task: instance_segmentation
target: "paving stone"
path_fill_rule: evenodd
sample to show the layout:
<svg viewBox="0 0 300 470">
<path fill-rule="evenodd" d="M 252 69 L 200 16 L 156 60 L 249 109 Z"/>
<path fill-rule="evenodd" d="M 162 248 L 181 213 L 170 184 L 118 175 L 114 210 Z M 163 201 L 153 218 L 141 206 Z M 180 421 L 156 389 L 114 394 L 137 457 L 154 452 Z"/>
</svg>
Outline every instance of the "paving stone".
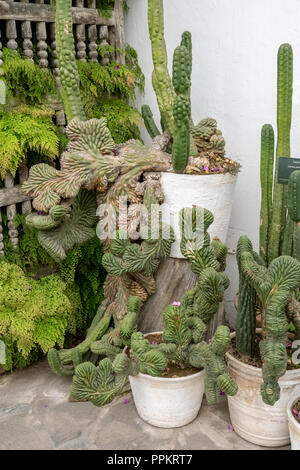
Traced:
<svg viewBox="0 0 300 470">
<path fill-rule="evenodd" d="M 226 396 L 221 397 L 219 405 L 209 406 L 204 399 L 199 415 L 193 422 L 186 426 L 175 429 L 161 429 L 145 423 L 137 414 L 131 393 L 119 397 L 112 403 L 100 409 L 88 402 L 69 402 L 69 391 L 72 378 L 57 377 L 49 368 L 46 359 L 26 369 L 17 371 L 0 377 L 0 449 L 19 450 L 45 449 L 84 450 L 197 450 L 216 450 L 220 449 L 231 450 L 265 450 L 265 448 L 253 445 L 240 438 L 235 432 L 228 429 L 230 422 Z M 128 404 L 123 403 L 125 398 L 129 400 Z"/>
</svg>

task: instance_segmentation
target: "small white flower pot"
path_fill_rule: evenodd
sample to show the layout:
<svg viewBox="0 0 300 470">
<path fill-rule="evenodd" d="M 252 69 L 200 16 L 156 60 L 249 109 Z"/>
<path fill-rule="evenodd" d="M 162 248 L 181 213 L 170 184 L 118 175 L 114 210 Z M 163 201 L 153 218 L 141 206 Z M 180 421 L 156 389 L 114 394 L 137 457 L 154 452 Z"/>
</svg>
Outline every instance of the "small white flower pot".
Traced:
<svg viewBox="0 0 300 470">
<path fill-rule="evenodd" d="M 161 172 L 161 185 L 165 197 L 165 201 L 162 205 L 162 220 L 173 227 L 175 233 L 176 239 L 172 246 L 170 256 L 174 258 L 184 258 L 181 253 L 180 246 L 179 212 L 182 208 L 195 206 L 200 206 L 209 210 L 214 214 L 214 221 L 208 231 L 212 238 L 216 236 L 223 242 L 226 242 L 227 235 L 231 214 L 235 187 L 237 179 L 237 175 L 228 174 L 194 175 Z"/>
<path fill-rule="evenodd" d="M 294 392 L 294 393 L 290 399 L 287 406 L 287 414 L 289 431 L 290 435 L 291 447 L 292 450 L 300 450 L 300 424 L 293 415 L 292 410 L 294 404 L 300 397 L 300 387 L 297 387 Z"/>
<path fill-rule="evenodd" d="M 143 420 L 152 425 L 162 428 L 174 428 L 186 425 L 196 418 L 200 409 L 204 392 L 205 370 L 202 370 L 197 373 L 185 377 L 173 378 L 154 377 L 140 373 L 136 376 L 129 376 L 130 383 L 136 408 L 139 415 Z"/>
</svg>

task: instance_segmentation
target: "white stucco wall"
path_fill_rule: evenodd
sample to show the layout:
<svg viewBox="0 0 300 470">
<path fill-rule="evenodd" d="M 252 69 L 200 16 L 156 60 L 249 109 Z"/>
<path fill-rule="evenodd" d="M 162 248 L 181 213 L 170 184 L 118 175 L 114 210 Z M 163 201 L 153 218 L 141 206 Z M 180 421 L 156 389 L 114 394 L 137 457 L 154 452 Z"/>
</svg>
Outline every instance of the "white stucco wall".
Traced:
<svg viewBox="0 0 300 470">
<path fill-rule="evenodd" d="M 292 45 L 294 52 L 294 98 L 293 105 L 292 152 L 295 157 L 300 155 L 300 0 L 164 0 L 165 12 L 165 33 L 171 70 L 172 55 L 175 48 L 179 43 L 182 31 L 188 30 L 192 32 L 193 40 L 192 110 L 194 122 L 209 116 L 216 118 L 226 140 L 227 155 L 241 163 L 242 167 L 236 189 L 235 200 L 227 243 L 230 249 L 234 249 L 240 235 L 247 234 L 258 248 L 260 197 L 259 166 L 260 156 L 260 130 L 263 123 L 270 123 L 276 126 L 276 98 L 277 52 L 281 43 L 288 42 Z M 138 94 L 136 104 L 139 109 L 143 103 L 149 104 L 158 123 L 159 113 L 151 83 L 152 63 L 150 42 L 148 37 L 147 16 L 147 0 L 128 0 L 130 10 L 126 19 L 126 39 L 138 52 L 141 65 L 146 77 L 145 96 Z M 229 320 L 234 321 L 235 312 L 231 301 L 238 288 L 238 282 L 235 256 L 229 255 L 227 271 L 231 280 L 231 286 L 226 294 L 226 309 Z M 147 134 L 142 132 L 147 143 Z"/>
</svg>

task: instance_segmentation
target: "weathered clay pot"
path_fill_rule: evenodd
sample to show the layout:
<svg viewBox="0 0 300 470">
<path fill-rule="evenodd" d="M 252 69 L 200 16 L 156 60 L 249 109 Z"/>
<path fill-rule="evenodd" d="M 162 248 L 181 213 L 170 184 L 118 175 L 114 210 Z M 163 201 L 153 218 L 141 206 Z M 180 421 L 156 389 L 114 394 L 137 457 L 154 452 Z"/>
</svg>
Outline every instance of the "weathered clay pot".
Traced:
<svg viewBox="0 0 300 470">
<path fill-rule="evenodd" d="M 165 201 L 161 208 L 162 210 L 162 220 L 173 227 L 175 233 L 176 239 L 172 246 L 170 256 L 173 258 L 183 258 L 180 248 L 179 212 L 182 208 L 195 206 L 200 206 L 209 210 L 214 214 L 214 221 L 208 231 L 212 238 L 216 236 L 225 243 L 226 241 L 232 208 L 235 187 L 237 179 L 237 175 L 233 175 L 229 173 L 224 174 L 206 175 L 192 175 L 161 172 L 161 185 L 165 197 Z"/>
<path fill-rule="evenodd" d="M 292 412 L 293 406 L 295 402 L 299 400 L 300 394 L 300 387 L 296 387 L 295 391 L 293 395 L 290 399 L 287 406 L 287 412 L 289 431 L 290 435 L 291 447 L 292 450 L 300 450 L 300 424 L 295 418 Z"/>
<path fill-rule="evenodd" d="M 257 367 L 245 364 L 228 353 L 226 354 L 228 369 L 229 373 L 238 385 L 238 393 L 233 397 L 228 396 L 228 403 L 231 421 L 236 433 L 246 440 L 255 444 L 268 447 L 275 447 L 287 445 L 290 441 L 287 415 L 286 410 L 288 402 L 296 386 L 300 384 L 300 369 L 287 371 L 279 380 L 281 391 L 280 399 L 272 406 L 265 404 L 261 398 L 260 387 L 263 381 L 262 376 L 262 369 Z M 258 328 L 257 333 L 262 332 Z M 236 333 L 232 333 L 232 339 Z"/>
<path fill-rule="evenodd" d="M 205 375 L 205 370 L 198 371 L 198 373 L 184 377 L 174 378 L 153 377 L 145 374 L 140 373 L 136 376 L 129 376 L 130 383 L 134 400 L 138 413 L 142 419 L 152 425 L 162 428 L 173 428 L 183 426 L 194 420 L 197 416 L 203 399 Z"/>
</svg>

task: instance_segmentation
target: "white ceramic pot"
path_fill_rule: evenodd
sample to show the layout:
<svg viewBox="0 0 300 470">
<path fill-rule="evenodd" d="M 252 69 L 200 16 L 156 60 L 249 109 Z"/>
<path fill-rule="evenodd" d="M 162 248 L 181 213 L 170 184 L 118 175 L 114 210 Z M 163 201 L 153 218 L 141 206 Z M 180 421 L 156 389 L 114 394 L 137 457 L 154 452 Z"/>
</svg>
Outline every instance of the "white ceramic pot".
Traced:
<svg viewBox="0 0 300 470">
<path fill-rule="evenodd" d="M 233 397 L 228 396 L 228 403 L 231 421 L 236 433 L 249 442 L 263 446 L 270 447 L 275 447 L 287 445 L 290 441 L 286 408 L 294 389 L 300 384 L 300 370 L 289 370 L 279 380 L 279 384 L 281 389 L 280 398 L 272 407 L 263 402 L 260 392 L 260 387 L 263 381 L 262 376 L 262 369 L 245 364 L 228 353 L 226 355 L 229 373 L 238 385 L 238 393 Z"/>
<path fill-rule="evenodd" d="M 292 409 L 294 404 L 300 397 L 300 387 L 296 387 L 295 393 L 293 395 L 290 399 L 287 406 L 287 410 L 288 424 L 290 436 L 291 445 L 291 449 L 294 450 L 300 450 L 300 424 L 295 418 L 292 412 Z"/>
<path fill-rule="evenodd" d="M 185 207 L 191 207 L 195 205 L 203 207 L 211 211 L 214 216 L 214 221 L 208 231 L 212 237 L 218 236 L 222 242 L 226 243 L 227 234 L 231 215 L 234 193 L 237 177 L 229 173 L 212 175 L 194 175 L 180 174 L 161 172 L 161 185 L 166 200 L 162 206 L 162 221 L 171 225 L 175 231 L 176 239 L 172 246 L 170 256 L 174 258 L 183 258 L 180 248 L 179 211 Z"/>
<path fill-rule="evenodd" d="M 153 377 L 145 374 L 140 373 L 136 376 L 129 376 L 130 383 L 135 404 L 139 415 L 143 420 L 152 425 L 162 428 L 174 428 L 186 425 L 192 421 L 197 417 L 203 399 L 205 376 L 205 369 L 195 374 L 184 377 L 174 378 Z"/>
</svg>

